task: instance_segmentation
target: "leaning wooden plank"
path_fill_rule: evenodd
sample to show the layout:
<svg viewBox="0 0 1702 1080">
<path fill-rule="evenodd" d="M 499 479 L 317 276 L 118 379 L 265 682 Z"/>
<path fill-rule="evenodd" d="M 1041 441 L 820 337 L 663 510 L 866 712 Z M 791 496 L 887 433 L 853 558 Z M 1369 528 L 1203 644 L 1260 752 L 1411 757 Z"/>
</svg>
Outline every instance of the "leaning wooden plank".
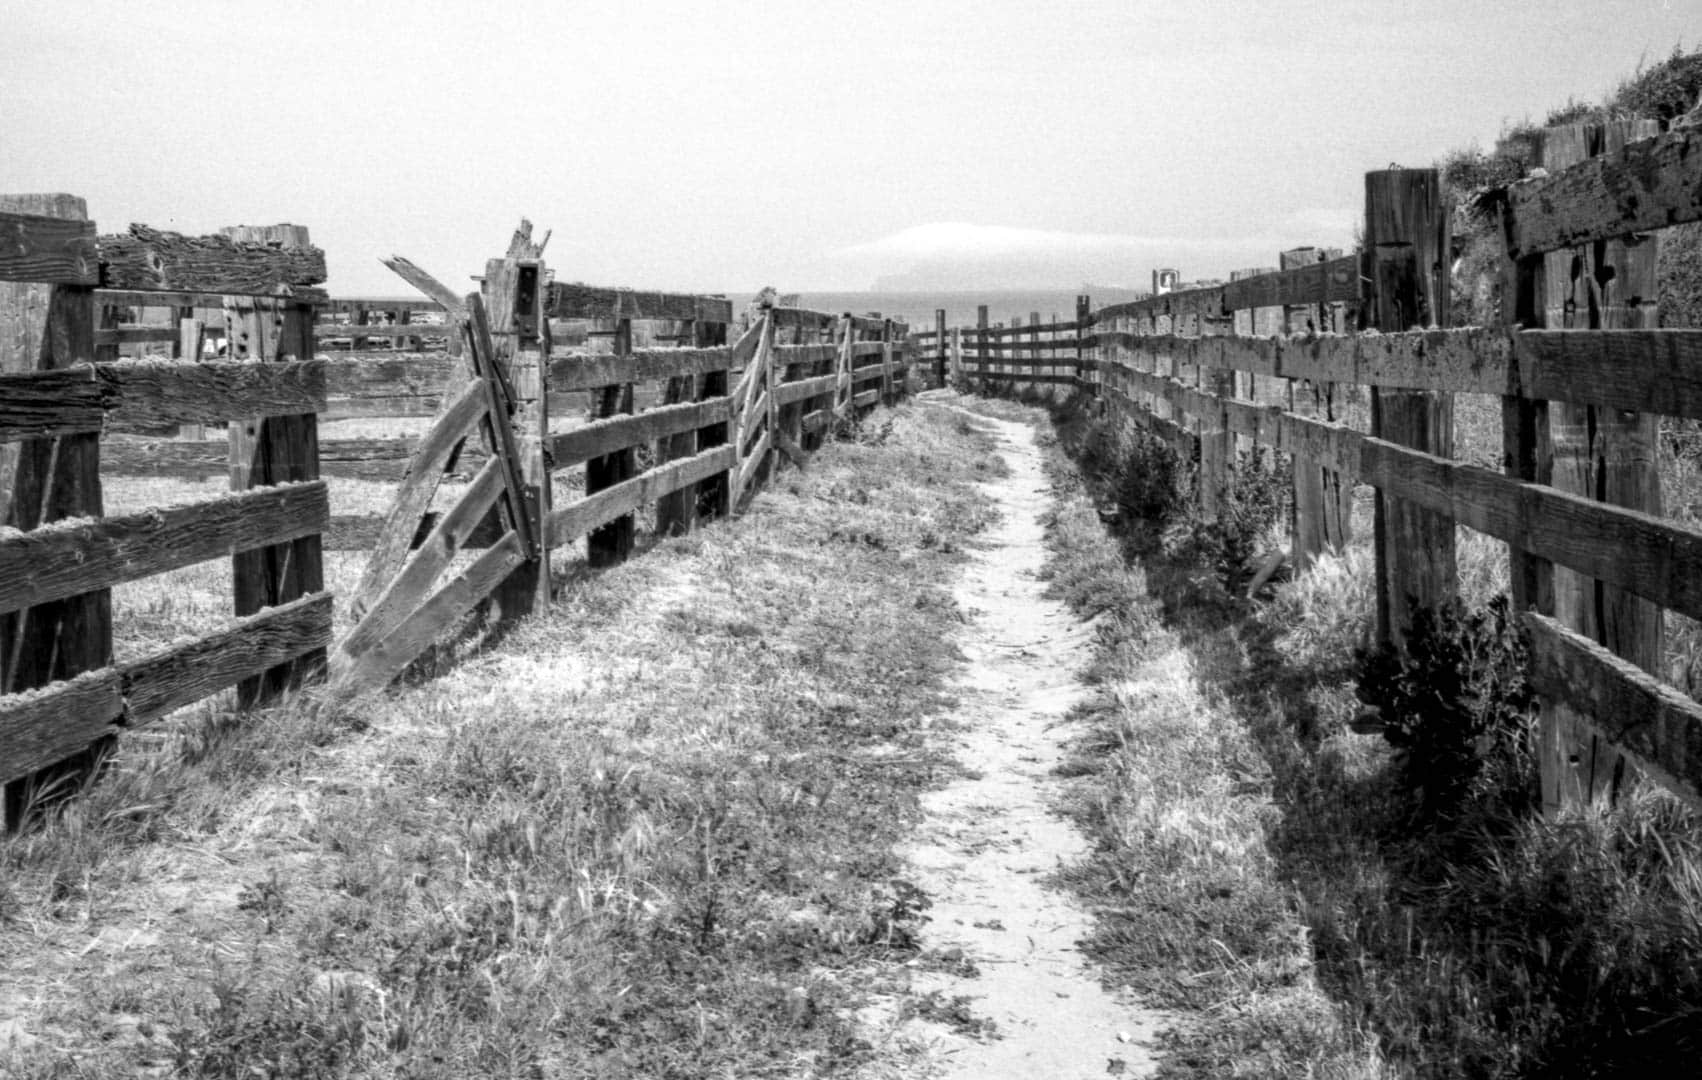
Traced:
<svg viewBox="0 0 1702 1080">
<path fill-rule="evenodd" d="M 119 665 L 127 727 L 140 726 L 305 654 L 327 647 L 331 643 L 333 598 L 329 592 L 320 592 L 250 615 L 217 632 Z"/>
<path fill-rule="evenodd" d="M 734 450 L 725 444 L 652 470 L 604 489 L 548 514 L 545 530 L 548 544 L 552 548 L 566 545 L 591 530 L 633 511 L 638 507 L 659 497 L 728 470 L 734 463 Z"/>
<path fill-rule="evenodd" d="M 772 430 L 765 426 L 757 439 L 735 472 L 731 497 L 733 506 L 737 506 L 763 466 L 772 445 Z"/>
<path fill-rule="evenodd" d="M 101 432 L 111 392 L 96 379 L 92 368 L 79 366 L 61 369 L 0 374 L 0 443 L 53 436 Z"/>
<path fill-rule="evenodd" d="M 413 548 L 413 530 L 407 530 L 408 556 L 400 571 L 386 583 L 369 608 L 359 616 L 359 624 L 339 646 L 339 653 L 357 657 L 391 632 L 419 604 L 477 526 L 494 507 L 506 486 L 506 471 L 500 459 L 493 457 L 485 464 L 458 502 L 439 519 L 424 542 Z"/>
<path fill-rule="evenodd" d="M 326 406 L 325 364 L 312 360 L 282 363 L 120 361 L 97 366 L 97 377 L 110 387 L 111 414 L 108 426 L 116 430 L 156 428 L 163 425 L 225 422 L 234 418 L 286 416 L 320 412 Z"/>
<path fill-rule="evenodd" d="M 0 281 L 86 286 L 98 284 L 99 271 L 95 240 L 95 224 L 91 221 L 0 211 Z"/>
<path fill-rule="evenodd" d="M 224 236 L 190 237 L 133 224 L 128 235 L 103 236 L 98 239 L 102 287 L 114 289 L 163 289 L 235 295 L 288 296 L 295 286 L 313 286 L 326 280 L 324 251 L 314 247 L 275 247 L 268 244 L 237 241 Z"/>
<path fill-rule="evenodd" d="M 1598 644 L 1570 631 L 1554 620 L 1530 611 L 1523 619 L 1531 641 L 1528 677 L 1535 692 L 1573 707 L 1608 743 L 1632 756 L 1645 773 L 1694 807 L 1702 808 L 1702 705 Z"/>
<path fill-rule="evenodd" d="M 0 784 L 19 779 L 77 754 L 96 741 L 116 731 L 124 710 L 118 673 L 113 668 L 104 668 L 34 690 L 0 697 Z"/>
<path fill-rule="evenodd" d="M 838 373 L 778 384 L 772 391 L 778 404 L 784 406 L 828 393 L 835 389 L 839 381 Z"/>
<path fill-rule="evenodd" d="M 350 603 L 351 611 L 358 621 L 400 571 L 408 555 L 419 520 L 433 499 L 450 459 L 465 442 L 487 406 L 485 392 L 478 379 L 467 377 L 416 448 L 415 455 L 386 514 L 384 527 Z"/>
<path fill-rule="evenodd" d="M 691 320 L 724 323 L 732 320 L 732 301 L 719 297 L 639 291 L 557 282 L 550 285 L 545 300 L 544 316 L 551 318 L 614 318 Z"/>
<path fill-rule="evenodd" d="M 1518 182 L 1507 188 L 1507 255 L 1517 259 L 1702 219 L 1702 129 L 1688 128 L 1627 144 L 1622 149 L 1597 156 L 1547 177 Z"/>
<path fill-rule="evenodd" d="M 727 370 L 733 363 L 732 351 L 725 347 L 702 349 L 635 349 L 628 355 L 562 356 L 554 358 L 550 365 L 548 388 L 551 392 L 570 392 L 608 385 L 683 377 Z"/>
<path fill-rule="evenodd" d="M 98 520 L 67 519 L 27 532 L 0 529 L 0 613 L 92 591 L 226 555 L 321 533 L 329 517 L 327 489 L 323 481 L 272 486 L 214 500 Z"/>
<path fill-rule="evenodd" d="M 393 256 L 380 261 L 414 288 L 429 298 L 445 311 L 448 317 L 445 321 L 453 323 L 464 314 L 464 298 L 411 261 L 401 256 Z"/>
<path fill-rule="evenodd" d="M 452 579 L 404 619 L 383 639 L 368 647 L 353 661 L 341 652 L 333 660 L 333 690 L 350 696 L 383 687 L 403 671 L 427 646 L 494 589 L 526 559 L 523 545 L 516 533 L 510 532 L 497 544 L 483 553 L 463 572 Z"/>
<path fill-rule="evenodd" d="M 654 408 L 641 413 L 595 421 L 570 431 L 549 436 L 548 457 L 552 469 L 569 467 L 612 452 L 728 420 L 731 416 L 731 399 L 723 397 L 701 402 L 690 402 Z"/>
</svg>

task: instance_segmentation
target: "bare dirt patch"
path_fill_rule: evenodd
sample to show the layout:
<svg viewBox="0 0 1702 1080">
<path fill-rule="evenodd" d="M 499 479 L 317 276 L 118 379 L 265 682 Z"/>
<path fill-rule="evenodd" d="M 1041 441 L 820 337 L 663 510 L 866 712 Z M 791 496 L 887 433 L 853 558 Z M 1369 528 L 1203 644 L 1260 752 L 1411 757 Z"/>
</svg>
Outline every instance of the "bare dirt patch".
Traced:
<svg viewBox="0 0 1702 1080">
<path fill-rule="evenodd" d="M 914 867 L 913 879 L 933 900 L 921 941 L 930 956 L 956 962 L 928 964 L 911 985 L 916 1004 L 899 1011 L 896 1038 L 926 1047 L 928 1060 L 942 1075 L 980 1078 L 1145 1076 L 1157 1068 L 1150 1049 L 1163 1018 L 1126 995 L 1107 992 L 1078 945 L 1091 928 L 1091 917 L 1074 899 L 1048 882 L 1051 874 L 1086 854 L 1086 840 L 1057 810 L 1065 786 L 1055 775 L 1070 734 L 1064 718 L 1085 692 L 1076 674 L 1091 652 L 1093 628 L 1046 595 L 1044 520 L 1054 501 L 1030 425 L 975 416 L 975 423 L 994 433 L 1009 474 L 982 487 L 1003 513 L 1001 523 L 986 535 L 955 588 L 955 599 L 968 618 L 958 644 L 967 660 L 959 681 L 961 704 L 946 720 L 963 777 L 923 797 L 924 820 L 900 852 Z M 925 395 L 934 406 L 957 409 L 949 395 Z"/>
</svg>

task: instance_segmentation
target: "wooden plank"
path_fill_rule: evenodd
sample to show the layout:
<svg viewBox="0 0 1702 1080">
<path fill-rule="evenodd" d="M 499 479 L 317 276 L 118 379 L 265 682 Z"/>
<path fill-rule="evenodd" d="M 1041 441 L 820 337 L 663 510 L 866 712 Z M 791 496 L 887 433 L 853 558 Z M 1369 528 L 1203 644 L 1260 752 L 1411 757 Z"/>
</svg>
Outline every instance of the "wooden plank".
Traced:
<svg viewBox="0 0 1702 1080">
<path fill-rule="evenodd" d="M 635 349 L 625 355 L 571 355 L 552 359 L 548 387 L 551 392 L 572 392 L 612 384 L 640 382 L 699 375 L 726 370 L 734 365 L 731 351 L 724 347 L 717 348 Z"/>
<path fill-rule="evenodd" d="M 0 783 L 10 783 L 76 755 L 95 742 L 115 732 L 124 712 L 118 672 L 104 668 L 21 693 L 0 695 Z"/>
<path fill-rule="evenodd" d="M 412 338 L 441 339 L 454 336 L 457 332 L 454 326 L 447 324 L 419 323 L 366 325 L 342 324 L 320 322 L 315 324 L 313 331 L 316 341 L 362 338 L 373 338 L 391 340 Z"/>
<path fill-rule="evenodd" d="M 829 393 L 835 389 L 839 381 L 839 374 L 830 374 L 780 384 L 774 388 L 775 399 L 778 404 L 783 406 L 803 401 L 809 398 Z"/>
<path fill-rule="evenodd" d="M 99 270 L 94 223 L 86 220 L 0 210 L 0 281 L 70 285 L 89 287 L 99 283 Z"/>
<path fill-rule="evenodd" d="M 373 645 L 350 663 L 339 652 L 333 672 L 333 684 L 340 693 L 352 695 L 380 688 L 401 673 L 427 646 L 494 589 L 527 558 L 519 537 L 511 532 L 416 609 L 383 640 Z"/>
<path fill-rule="evenodd" d="M 102 286 L 110 289 L 183 291 L 256 296 L 289 296 L 293 287 L 318 285 L 327 278 L 324 254 L 320 249 L 281 241 L 244 240 L 222 235 L 193 237 L 132 224 L 129 234 L 103 236 L 98 239 Z M 247 234 L 256 237 L 270 236 L 270 230 L 256 229 Z"/>
<path fill-rule="evenodd" d="M 445 306 L 435 299 L 372 296 L 362 297 L 341 296 L 330 299 L 317 307 L 322 318 L 332 314 L 354 314 L 359 311 L 402 312 L 418 313 L 443 311 Z M 396 258 L 392 260 L 412 268 L 413 264 L 404 259 Z M 459 294 L 450 293 L 458 307 L 460 300 Z M 453 322 L 446 319 L 445 326 L 453 326 Z"/>
<path fill-rule="evenodd" d="M 438 519 L 428 536 L 418 546 L 412 546 L 413 532 L 406 533 L 410 553 L 400 571 L 384 583 L 369 609 L 363 610 L 358 624 L 338 646 L 339 653 L 356 659 L 383 639 L 429 596 L 439 576 L 494 507 L 506 488 L 506 472 L 500 460 L 490 458 L 458 501 Z"/>
<path fill-rule="evenodd" d="M 802 328 L 806 330 L 826 331 L 834 326 L 837 316 L 824 312 L 808 309 L 789 307 L 774 307 L 769 310 L 769 316 L 777 328 Z M 878 325 L 878 321 L 861 318 L 852 317 L 853 322 L 859 330 Z"/>
<path fill-rule="evenodd" d="M 881 392 L 877 389 L 854 394 L 852 401 L 854 408 L 860 408 L 871 407 L 879 402 Z"/>
<path fill-rule="evenodd" d="M 50 523 L 30 532 L 6 531 L 0 534 L 0 611 L 9 611 L 84 593 L 241 551 L 318 534 L 328 521 L 328 495 L 323 480 L 253 490 L 214 500 L 96 520 L 76 519 Z"/>
<path fill-rule="evenodd" d="M 1537 613 L 1525 613 L 1524 624 L 1531 638 L 1527 676 L 1533 689 L 1542 697 L 1570 704 L 1596 732 L 1613 747 L 1631 756 L 1643 773 L 1697 808 L 1702 808 L 1702 705 L 1598 644 Z M 1593 786 L 1588 777 L 1575 780 L 1572 786 L 1587 791 Z"/>
<path fill-rule="evenodd" d="M 791 364 L 815 363 L 831 361 L 837 358 L 838 346 L 831 344 L 793 344 L 789 345 L 775 345 L 773 350 L 776 363 Z"/>
<path fill-rule="evenodd" d="M 307 654 L 324 650 L 331 643 L 333 607 L 332 594 L 320 592 L 250 615 L 217 632 L 119 666 L 127 727 L 141 726 L 256 675 Z"/>
<path fill-rule="evenodd" d="M 986 332 L 986 336 L 990 341 L 1005 337 L 1026 337 L 1034 333 L 1045 334 L 1055 334 L 1072 333 L 1083 328 L 1084 324 L 1078 320 L 1073 322 L 1055 322 L 1007 328 L 989 328 Z M 911 335 L 913 340 L 932 339 L 937 331 L 924 331 Z M 977 329 L 970 333 L 980 333 Z"/>
<path fill-rule="evenodd" d="M 738 468 L 738 482 L 735 489 L 738 499 L 750 491 L 772 448 L 772 428 L 765 427 Z"/>
<path fill-rule="evenodd" d="M 398 256 L 380 260 L 390 269 L 411 286 L 421 292 L 446 313 L 446 323 L 455 323 L 465 314 L 464 297 L 447 286 L 406 258 Z M 360 302 L 354 302 L 354 310 L 360 310 Z"/>
<path fill-rule="evenodd" d="M 103 475 L 173 477 L 200 480 L 228 474 L 228 443 L 221 441 L 109 437 L 103 442 L 101 466 Z M 393 483 L 403 478 L 418 441 L 411 437 L 362 439 L 322 440 L 319 447 L 321 474 L 326 477 Z M 485 455 L 481 449 L 465 448 L 459 460 L 462 469 L 468 472 L 483 463 Z"/>
<path fill-rule="evenodd" d="M 658 407 L 641 413 L 598 420 L 569 432 L 553 434 L 550 438 L 548 456 L 552 468 L 565 468 L 615 451 L 731 419 L 731 399 L 723 397 L 703 402 L 689 402 Z"/>
<path fill-rule="evenodd" d="M 641 291 L 592 286 L 581 283 L 552 282 L 547 292 L 543 313 L 548 318 L 593 318 L 665 319 L 726 323 L 732 321 L 732 302 L 723 297 Z"/>
<path fill-rule="evenodd" d="M 663 495 L 727 470 L 735 463 L 732 446 L 718 446 L 620 482 L 553 511 L 547 520 L 546 531 L 550 547 L 562 547 L 594 529 L 632 512 L 642 505 Z"/>
<path fill-rule="evenodd" d="M 97 345 L 110 344 L 139 344 L 176 342 L 179 330 L 175 327 L 121 325 L 113 328 L 96 328 L 94 339 Z"/>
<path fill-rule="evenodd" d="M 325 365 L 312 360 L 263 364 L 232 362 L 187 362 L 137 360 L 103 364 L 96 369 L 99 379 L 110 388 L 110 430 L 147 430 L 187 423 L 215 423 L 241 418 L 280 417 L 319 412 L 326 406 Z"/>
<path fill-rule="evenodd" d="M 77 367 L 65 369 L 7 373 L 0 373 L 0 443 L 84 433 L 98 434 L 103 428 L 111 391 L 96 378 L 92 367 Z"/>
<path fill-rule="evenodd" d="M 1516 260 L 1596 241 L 1702 220 L 1702 130 L 1688 128 L 1631 143 L 1548 176 L 1514 183 L 1506 190 L 1507 254 Z"/>
</svg>

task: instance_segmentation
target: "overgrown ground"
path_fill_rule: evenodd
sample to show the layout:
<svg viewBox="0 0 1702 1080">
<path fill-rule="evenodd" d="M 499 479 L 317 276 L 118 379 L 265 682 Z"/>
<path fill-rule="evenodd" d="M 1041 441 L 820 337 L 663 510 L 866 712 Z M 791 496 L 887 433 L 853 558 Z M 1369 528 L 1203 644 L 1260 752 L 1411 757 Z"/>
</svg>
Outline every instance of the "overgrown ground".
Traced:
<svg viewBox="0 0 1702 1080">
<path fill-rule="evenodd" d="M 880 1063 L 850 1014 L 914 948 L 925 901 L 904 879 L 891 847 L 914 814 L 916 796 L 951 767 L 927 740 L 930 719 L 941 711 L 958 613 L 944 587 L 964 549 L 989 522 L 990 506 L 971 484 L 999 467 L 981 435 L 951 416 L 900 407 L 817 456 L 806 473 L 784 473 L 743 518 L 664 543 L 624 567 L 567 582 L 557 607 L 488 650 L 464 649 L 461 664 L 348 712 L 310 700 L 238 720 L 214 714 L 153 740 L 131 740 L 102 783 L 47 824 L 0 844 L 0 1071 L 11 1076 L 838 1076 Z"/>
<path fill-rule="evenodd" d="M 1096 947 L 1113 976 L 1195 1016 L 1175 1032 L 1160 1076 L 1631 1077 L 1692 1075 L 1702 1009 L 1702 834 L 1694 814 L 1647 784 L 1613 812 L 1553 825 L 1531 815 L 1529 729 L 1518 686 L 1517 640 L 1497 630 L 1492 606 L 1472 607 L 1429 645 L 1436 667 L 1401 676 L 1429 702 L 1408 721 L 1433 737 L 1401 748 L 1351 727 L 1363 697 L 1399 697 L 1356 650 L 1369 640 L 1369 553 L 1362 542 L 1299 579 L 1247 600 L 1222 535 L 1185 513 L 1174 486 L 1188 471 L 1153 444 L 1116 436 L 1072 409 L 1057 410 L 1062 445 L 1092 482 L 1058 515 L 1054 585 L 1082 613 L 1106 612 L 1093 671 L 1100 695 L 1088 708 L 1096 732 L 1080 745 L 1081 817 L 1094 828 L 1100 850 L 1074 883 L 1102 907 Z M 1469 604 L 1483 606 L 1498 583 L 1497 546 L 1466 537 L 1461 576 Z"/>
</svg>

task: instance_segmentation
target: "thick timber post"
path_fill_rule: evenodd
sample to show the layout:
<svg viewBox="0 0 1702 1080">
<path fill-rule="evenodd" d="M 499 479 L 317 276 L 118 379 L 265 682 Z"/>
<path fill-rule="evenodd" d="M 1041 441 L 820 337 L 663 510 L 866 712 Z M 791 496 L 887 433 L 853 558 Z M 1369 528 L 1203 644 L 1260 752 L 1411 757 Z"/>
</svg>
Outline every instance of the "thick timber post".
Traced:
<svg viewBox="0 0 1702 1080">
<path fill-rule="evenodd" d="M 541 315 L 542 293 L 547 279 L 545 266 L 538 257 L 518 257 L 516 252 L 532 254 L 529 224 L 522 224 L 507 258 L 488 260 L 482 290 L 491 329 L 496 364 L 506 367 L 516 397 L 513 417 L 492 415 L 491 424 L 508 423 L 517 429 L 514 443 L 520 455 L 518 470 L 523 488 L 523 506 L 515 509 L 528 515 L 540 540 L 536 558 L 522 561 L 492 593 L 492 617 L 504 622 L 550 607 L 550 556 L 541 527 L 551 508 L 550 472 L 544 456 L 549 430 L 547 375 L 551 352 L 548 320 Z"/>
<path fill-rule="evenodd" d="M 318 415 L 310 413 L 293 416 L 242 419 L 229 424 L 230 484 L 232 491 L 319 479 Z M 264 363 L 309 360 L 314 356 L 314 309 L 310 304 L 284 299 L 229 296 L 225 301 L 226 330 L 231 360 Z M 241 617 L 324 590 L 322 536 L 316 534 L 233 556 L 235 614 Z M 239 708 L 263 704 L 325 671 L 326 653 L 320 649 L 238 684 L 237 696 Z M 281 224 L 267 227 L 234 227 L 221 230 L 231 240 L 289 248 L 310 246 L 306 227 Z"/>
<path fill-rule="evenodd" d="M 1450 324 L 1451 211 L 1445 203 L 1437 169 L 1391 169 L 1367 173 L 1363 278 L 1368 291 L 1366 315 L 1369 327 L 1388 333 Z M 1377 640 L 1401 644 L 1415 607 L 1435 607 L 1457 593 L 1454 520 L 1378 492 L 1375 523 Z M 1372 390 L 1372 435 L 1442 457 L 1453 456 L 1453 396 L 1444 392 Z"/>
<path fill-rule="evenodd" d="M 110 591 L 104 589 L 0 615 L 0 694 L 24 691 L 110 665 L 113 647 Z M 104 510 L 99 464 L 100 435 L 91 433 L 0 444 L 0 525 L 26 531 L 63 518 L 100 517 Z M 0 374 L 55 370 L 91 360 L 95 354 L 94 292 L 91 287 L 0 282 Z M 105 740 L 41 774 L 5 785 L 3 817 L 8 827 L 17 825 L 37 782 L 85 770 L 103 754 L 110 740 Z M 0 195 L 0 211 L 86 222 L 85 200 L 66 194 Z"/>
</svg>

